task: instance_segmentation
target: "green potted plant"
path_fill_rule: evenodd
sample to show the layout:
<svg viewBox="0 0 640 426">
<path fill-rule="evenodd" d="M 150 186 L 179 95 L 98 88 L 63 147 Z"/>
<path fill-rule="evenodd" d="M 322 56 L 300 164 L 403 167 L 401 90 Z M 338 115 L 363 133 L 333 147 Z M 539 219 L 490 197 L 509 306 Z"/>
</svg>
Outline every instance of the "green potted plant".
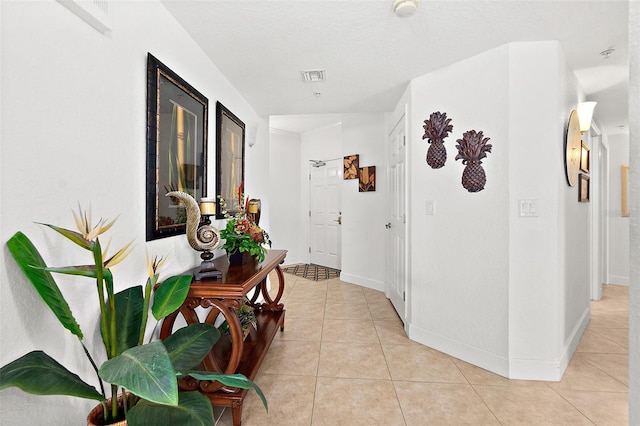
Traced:
<svg viewBox="0 0 640 426">
<path fill-rule="evenodd" d="M 0 368 L 0 389 L 15 386 L 29 393 L 40 395 L 67 395 L 96 400 L 103 406 L 103 417 L 99 424 L 110 424 L 126 418 L 127 425 L 168 425 L 213 424 L 213 412 L 209 399 L 198 392 L 178 392 L 177 378 L 189 375 L 201 380 L 217 380 L 226 385 L 246 389 L 255 389 L 267 408 L 266 400 L 260 389 L 243 375 L 205 372 L 195 370 L 221 335 L 215 326 L 208 324 L 193 324 L 178 330 L 166 340 L 143 343 L 149 310 L 157 321 L 179 308 L 187 296 L 192 277 L 188 275 L 174 276 L 157 285 L 159 277 L 158 271 L 165 260 L 156 258 L 147 262 L 149 276 L 143 289 L 140 284 L 115 293 L 111 268 L 122 261 L 130 252 L 131 242 L 107 259 L 107 249 L 103 250 L 99 237 L 111 227 L 115 221 L 100 220 L 94 227 L 89 216 L 81 210 L 73 215 L 79 232 L 44 224 L 92 254 L 93 264 L 67 267 L 48 267 L 33 243 L 21 232 L 16 233 L 7 243 L 10 252 L 29 281 L 63 326 L 78 338 L 100 384 L 100 392 L 42 351 L 33 351 Z M 95 278 L 100 314 L 100 331 L 107 361 L 98 366 L 83 342 L 83 333 L 70 308 L 53 277 L 51 272 Z M 105 390 L 104 382 L 111 384 L 110 397 Z"/>
<path fill-rule="evenodd" d="M 267 250 L 266 246 L 271 246 L 271 242 L 267 233 L 261 228 L 244 216 L 230 218 L 224 228 L 220 230 L 220 237 L 226 241 L 222 246 L 226 251 L 229 257 L 235 254 L 247 253 L 251 256 L 255 256 L 258 260 L 258 262 L 262 262 L 266 256 Z"/>
<path fill-rule="evenodd" d="M 267 232 L 259 226 L 248 214 L 249 201 L 243 191 L 243 185 L 242 182 L 238 188 L 238 204 L 241 208 L 231 215 L 228 211 L 226 201 L 220 196 L 218 196 L 219 203 L 223 214 L 228 220 L 225 228 L 220 230 L 220 238 L 226 240 L 222 246 L 226 251 L 230 264 L 236 264 L 242 263 L 242 253 L 246 253 L 250 256 L 255 257 L 259 263 L 263 261 L 268 251 L 267 246 L 271 247 L 271 241 Z"/>
</svg>

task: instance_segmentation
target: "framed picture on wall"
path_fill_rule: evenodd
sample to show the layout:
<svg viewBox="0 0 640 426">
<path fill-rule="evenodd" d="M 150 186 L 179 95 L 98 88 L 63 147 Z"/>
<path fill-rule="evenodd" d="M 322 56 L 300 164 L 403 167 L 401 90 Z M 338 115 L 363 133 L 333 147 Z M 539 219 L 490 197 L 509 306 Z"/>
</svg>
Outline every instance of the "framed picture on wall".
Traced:
<svg viewBox="0 0 640 426">
<path fill-rule="evenodd" d="M 590 191 L 589 184 L 589 176 L 585 174 L 581 173 L 579 176 L 578 186 L 579 192 L 579 202 L 589 202 Z"/>
<path fill-rule="evenodd" d="M 216 219 L 223 219 L 226 214 L 234 214 L 243 209 L 239 195 L 242 191 L 241 186 L 244 182 L 245 166 L 245 124 L 221 103 L 217 101 L 216 108 L 217 129 L 216 136 L 216 194 L 224 200 L 226 209 L 224 212 L 219 197 L 217 201 L 217 208 Z"/>
<path fill-rule="evenodd" d="M 359 154 L 351 155 L 343 157 L 343 168 L 344 166 L 343 175 L 343 180 L 351 179 L 355 179 L 359 177 Z"/>
<path fill-rule="evenodd" d="M 589 173 L 590 167 L 590 147 L 584 142 L 582 142 L 581 151 L 581 157 L 580 168 L 583 172 L 588 173 Z"/>
<path fill-rule="evenodd" d="M 146 170 L 146 241 L 185 233 L 186 225 L 186 209 L 179 201 L 165 196 L 169 191 L 183 191 L 198 200 L 207 195 L 206 186 L 206 167 L 208 99 L 156 58 L 149 53 L 147 65 L 147 147 Z"/>
<path fill-rule="evenodd" d="M 359 192 L 370 192 L 375 191 L 375 186 L 376 166 L 366 166 L 368 167 L 363 167 L 359 169 Z"/>
</svg>

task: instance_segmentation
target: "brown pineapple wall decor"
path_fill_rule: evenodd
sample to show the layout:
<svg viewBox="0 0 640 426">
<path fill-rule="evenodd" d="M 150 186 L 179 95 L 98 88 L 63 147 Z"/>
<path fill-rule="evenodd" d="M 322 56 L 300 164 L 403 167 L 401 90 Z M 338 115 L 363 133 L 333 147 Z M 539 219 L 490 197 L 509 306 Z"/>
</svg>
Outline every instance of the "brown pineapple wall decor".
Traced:
<svg viewBox="0 0 640 426">
<path fill-rule="evenodd" d="M 447 118 L 447 114 L 438 111 L 431 114 L 429 119 L 424 121 L 424 127 L 425 132 L 422 139 L 428 139 L 429 147 L 426 158 L 427 164 L 435 170 L 444 166 L 447 158 L 446 150 L 443 144 L 444 140 L 453 129 L 453 127 L 450 123 L 451 119 Z"/>
<path fill-rule="evenodd" d="M 455 158 L 455 160 L 461 159 L 465 167 L 462 177 L 462 186 L 470 192 L 478 192 L 484 189 L 486 182 L 486 174 L 482 166 L 482 159 L 487 156 L 486 152 L 491 152 L 492 145 L 486 143 L 491 139 L 484 136 L 482 131 L 477 132 L 473 129 L 464 133 L 462 139 L 458 139 L 456 147 L 459 153 Z"/>
</svg>

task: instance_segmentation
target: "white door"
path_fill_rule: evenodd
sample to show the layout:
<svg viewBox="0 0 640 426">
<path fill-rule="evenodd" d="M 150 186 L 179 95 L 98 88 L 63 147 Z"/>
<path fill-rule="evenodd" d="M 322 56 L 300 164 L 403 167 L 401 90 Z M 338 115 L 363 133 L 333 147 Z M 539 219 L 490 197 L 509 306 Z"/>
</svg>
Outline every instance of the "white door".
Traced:
<svg viewBox="0 0 640 426">
<path fill-rule="evenodd" d="M 341 269 L 341 226 L 340 185 L 342 178 L 343 164 L 341 159 L 320 162 L 321 166 L 310 165 L 310 263 L 325 266 L 337 269 Z"/>
<path fill-rule="evenodd" d="M 389 135 L 387 144 L 389 195 L 389 221 L 386 225 L 387 229 L 387 239 L 386 292 L 402 321 L 404 322 L 406 311 L 406 214 L 406 204 L 405 200 L 406 188 L 406 163 L 405 159 L 406 137 L 406 112 L 397 123 Z"/>
</svg>

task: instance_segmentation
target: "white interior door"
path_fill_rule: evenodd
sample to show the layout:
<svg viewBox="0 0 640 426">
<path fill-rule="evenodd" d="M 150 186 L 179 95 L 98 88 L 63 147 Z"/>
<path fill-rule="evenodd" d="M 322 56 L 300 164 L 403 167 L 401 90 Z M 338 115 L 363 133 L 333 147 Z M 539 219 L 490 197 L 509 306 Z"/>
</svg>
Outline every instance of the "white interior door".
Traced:
<svg viewBox="0 0 640 426">
<path fill-rule="evenodd" d="M 401 319 L 404 321 L 406 312 L 406 216 L 406 161 L 405 157 L 406 139 L 406 113 L 401 118 L 395 126 L 389 136 L 387 142 L 389 194 L 389 221 L 387 225 L 387 245 L 386 292 Z"/>
<path fill-rule="evenodd" d="M 341 269 L 341 217 L 340 186 L 342 178 L 343 166 L 341 159 L 325 161 L 323 166 L 317 167 L 310 165 L 310 262 L 316 264 L 338 269 Z"/>
</svg>

